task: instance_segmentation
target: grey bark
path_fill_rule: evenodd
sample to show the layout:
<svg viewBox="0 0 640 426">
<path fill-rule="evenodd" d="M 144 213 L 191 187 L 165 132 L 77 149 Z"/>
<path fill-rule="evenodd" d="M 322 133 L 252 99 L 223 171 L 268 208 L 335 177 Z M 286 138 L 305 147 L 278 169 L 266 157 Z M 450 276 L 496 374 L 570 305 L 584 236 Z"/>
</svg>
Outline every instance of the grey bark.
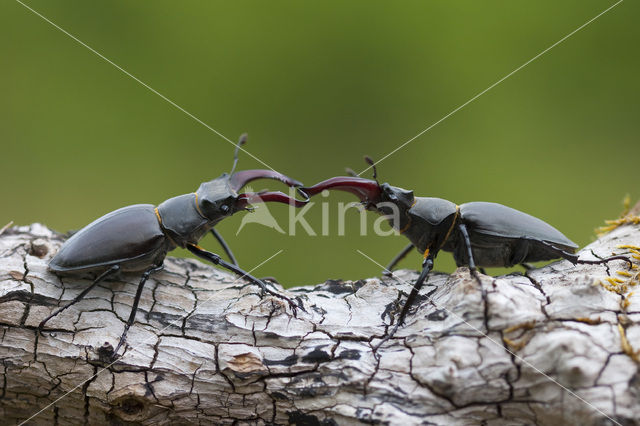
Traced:
<svg viewBox="0 0 640 426">
<path fill-rule="evenodd" d="M 565 260 L 526 273 L 494 277 L 481 275 L 482 285 L 470 277 L 468 269 L 460 268 L 452 274 L 433 273 L 403 328 L 374 355 L 372 348 L 384 334 L 417 275 L 415 271 L 399 271 L 396 278 L 373 278 L 351 282 L 334 281 L 282 291 L 303 301 L 306 311 L 293 316 L 289 307 L 273 297 L 260 297 L 257 287 L 237 282 L 236 278 L 195 260 L 167 258 L 164 271 L 154 274 L 145 288 L 124 356 L 112 364 L 101 352 L 105 341 L 115 346 L 127 318 L 139 276 L 131 273 L 116 281 L 101 284 L 82 301 L 49 322 L 41 334 L 36 325 L 56 307 L 78 294 L 90 281 L 55 276 L 47 271 L 47 263 L 63 239 L 42 225 L 8 228 L 0 238 L 0 416 L 5 423 L 29 420 L 29 424 L 133 423 L 148 424 L 420 424 L 636 424 L 640 416 L 640 376 L 638 372 L 640 341 L 640 291 L 636 291 L 639 269 L 629 269 L 625 262 L 615 261 L 606 266 L 574 266 Z M 580 252 L 584 258 L 629 253 L 637 267 L 640 255 L 619 245 L 640 246 L 640 226 L 624 224 Z"/>
</svg>

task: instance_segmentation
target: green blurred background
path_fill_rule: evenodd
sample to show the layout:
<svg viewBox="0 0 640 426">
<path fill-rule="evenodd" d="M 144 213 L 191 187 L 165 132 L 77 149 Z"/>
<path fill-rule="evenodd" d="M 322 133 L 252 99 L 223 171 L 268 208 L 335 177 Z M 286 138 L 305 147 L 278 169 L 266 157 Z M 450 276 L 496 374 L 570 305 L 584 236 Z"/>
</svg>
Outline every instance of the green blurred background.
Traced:
<svg viewBox="0 0 640 426">
<path fill-rule="evenodd" d="M 103 2 L 28 0 L 31 7 L 232 140 L 248 131 L 248 150 L 274 168 L 310 184 L 343 172 L 345 166 L 363 170 L 363 153 L 379 159 L 613 4 L 609 1 L 413 1 L 401 2 L 361 1 L 285 2 L 117 1 Z M 593 228 L 620 214 L 623 195 L 640 198 L 639 90 L 639 2 L 625 1 L 380 164 L 380 179 L 414 190 L 417 195 L 443 197 L 459 203 L 476 200 L 500 202 L 543 218 L 582 246 L 594 240 Z M 159 203 L 172 196 L 194 191 L 202 181 L 212 179 L 231 167 L 233 146 L 55 28 L 16 1 L 0 2 L 0 89 L 1 197 L 0 226 L 11 220 L 22 225 L 38 221 L 60 231 L 79 228 L 107 212 L 132 203 Z M 256 224 L 248 224 L 237 237 L 241 213 L 219 225 L 242 265 L 249 270 L 282 248 L 283 252 L 254 272 L 258 275 L 274 275 L 287 286 L 317 283 L 327 278 L 355 279 L 378 275 L 381 269 L 356 251 L 360 250 L 384 264 L 407 242 L 403 237 L 359 236 L 359 214 L 353 209 L 348 216 L 346 236 L 307 236 L 301 227 L 294 238 Z M 330 229 L 337 233 L 337 202 L 354 200 L 346 194 L 331 194 Z M 287 206 L 275 205 L 270 210 L 285 230 L 287 225 Z M 318 204 L 305 218 L 320 233 L 321 209 Z M 441 254 L 435 269 L 450 271 L 455 267 L 449 254 Z M 263 167 L 253 159 L 242 154 L 239 169 Z M 421 259 L 416 252 L 401 265 L 417 269 Z M 208 236 L 201 245 L 220 253 L 215 240 Z M 282 187 L 265 180 L 253 189 Z M 369 231 L 376 216 L 369 214 Z"/>
</svg>

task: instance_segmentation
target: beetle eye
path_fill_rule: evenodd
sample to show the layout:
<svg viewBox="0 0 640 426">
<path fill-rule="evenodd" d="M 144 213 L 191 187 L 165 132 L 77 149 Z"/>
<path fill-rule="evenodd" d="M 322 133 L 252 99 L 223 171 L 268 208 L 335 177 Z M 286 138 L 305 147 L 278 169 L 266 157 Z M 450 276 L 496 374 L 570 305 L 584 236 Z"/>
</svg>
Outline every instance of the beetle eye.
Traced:
<svg viewBox="0 0 640 426">
<path fill-rule="evenodd" d="M 230 209 L 228 205 L 224 204 L 220 206 L 220 210 L 223 214 L 227 214 L 228 213 Z"/>
</svg>

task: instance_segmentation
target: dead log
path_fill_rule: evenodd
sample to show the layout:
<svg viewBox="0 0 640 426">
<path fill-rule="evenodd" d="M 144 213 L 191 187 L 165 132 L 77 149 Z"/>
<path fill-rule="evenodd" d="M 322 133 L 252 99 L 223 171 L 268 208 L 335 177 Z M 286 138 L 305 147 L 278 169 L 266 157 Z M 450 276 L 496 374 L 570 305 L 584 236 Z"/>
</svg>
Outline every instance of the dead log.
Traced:
<svg viewBox="0 0 640 426">
<path fill-rule="evenodd" d="M 6 424 L 28 420 L 28 424 L 320 424 L 549 424 L 636 424 L 640 416 L 640 295 L 637 272 L 621 260 L 605 266 L 572 265 L 565 260 L 535 270 L 498 277 L 482 276 L 482 287 L 461 267 L 451 275 L 433 273 L 403 328 L 374 355 L 372 348 L 384 334 L 416 277 L 415 271 L 399 271 L 396 278 L 373 278 L 352 282 L 330 281 L 317 285 L 286 290 L 287 295 L 303 300 L 306 311 L 294 315 L 279 299 L 261 297 L 257 288 L 195 260 L 167 258 L 165 270 L 152 276 L 144 291 L 136 321 L 129 332 L 126 353 L 113 363 L 107 355 L 121 334 L 138 282 L 138 275 L 124 275 L 120 280 L 101 284 L 83 300 L 51 321 L 40 334 L 35 327 L 53 309 L 77 295 L 90 282 L 71 278 L 61 279 L 47 271 L 47 263 L 63 238 L 42 225 L 8 228 L 0 238 L 0 416 Z M 584 258 L 628 253 L 639 267 L 640 226 L 627 221 L 582 251 Z"/>
</svg>

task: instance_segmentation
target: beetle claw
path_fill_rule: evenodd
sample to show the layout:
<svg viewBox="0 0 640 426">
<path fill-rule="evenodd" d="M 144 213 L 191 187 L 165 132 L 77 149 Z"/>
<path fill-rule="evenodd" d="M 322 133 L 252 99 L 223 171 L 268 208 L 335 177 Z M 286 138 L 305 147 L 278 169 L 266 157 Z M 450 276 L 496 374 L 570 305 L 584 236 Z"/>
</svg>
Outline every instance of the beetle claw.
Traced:
<svg viewBox="0 0 640 426">
<path fill-rule="evenodd" d="M 277 202 L 290 205 L 296 207 L 301 207 L 307 204 L 309 200 L 307 196 L 305 200 L 298 200 L 287 195 L 280 191 L 274 191 L 268 192 L 265 191 L 261 192 L 242 193 L 238 195 L 237 204 L 237 209 L 252 209 L 251 203 L 266 202 Z"/>
<path fill-rule="evenodd" d="M 382 194 L 379 184 L 375 181 L 358 177 L 350 177 L 341 176 L 328 179 L 318 183 L 310 187 L 304 187 L 300 189 L 310 196 L 316 195 L 324 190 L 334 189 L 349 192 L 360 198 L 361 202 L 367 206 L 374 204 L 379 202 Z"/>
<path fill-rule="evenodd" d="M 235 191 L 239 190 L 250 182 L 259 179 L 268 179 L 277 180 L 284 183 L 290 187 L 303 187 L 302 183 L 281 173 L 271 170 L 255 169 L 250 170 L 245 170 L 234 173 L 229 177 L 229 186 Z"/>
<path fill-rule="evenodd" d="M 281 295 L 279 295 L 279 297 L 286 301 L 292 311 L 294 318 L 297 318 L 298 309 L 302 310 L 303 312 L 307 312 L 304 308 L 303 304 L 302 303 L 299 299 L 300 298 L 296 298 L 298 303 L 297 303 L 293 300 L 285 296 Z"/>
</svg>

